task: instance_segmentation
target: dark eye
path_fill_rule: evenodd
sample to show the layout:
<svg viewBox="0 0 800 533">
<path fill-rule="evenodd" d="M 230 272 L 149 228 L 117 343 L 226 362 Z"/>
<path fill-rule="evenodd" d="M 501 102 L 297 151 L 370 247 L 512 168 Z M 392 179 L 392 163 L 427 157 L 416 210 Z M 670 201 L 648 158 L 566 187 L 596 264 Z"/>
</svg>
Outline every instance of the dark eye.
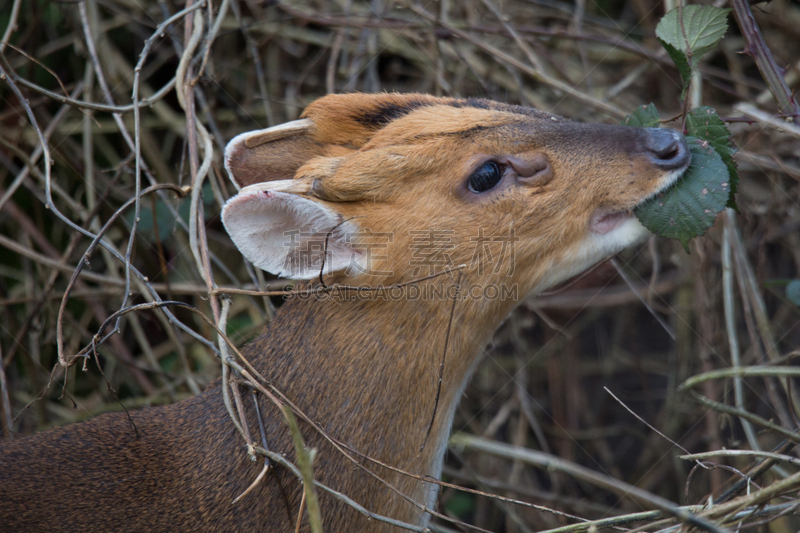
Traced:
<svg viewBox="0 0 800 533">
<path fill-rule="evenodd" d="M 491 189 L 497 185 L 502 178 L 503 173 L 501 168 L 495 161 L 488 161 L 475 170 L 468 180 L 469 189 L 473 192 L 477 193 L 481 193 Z"/>
</svg>

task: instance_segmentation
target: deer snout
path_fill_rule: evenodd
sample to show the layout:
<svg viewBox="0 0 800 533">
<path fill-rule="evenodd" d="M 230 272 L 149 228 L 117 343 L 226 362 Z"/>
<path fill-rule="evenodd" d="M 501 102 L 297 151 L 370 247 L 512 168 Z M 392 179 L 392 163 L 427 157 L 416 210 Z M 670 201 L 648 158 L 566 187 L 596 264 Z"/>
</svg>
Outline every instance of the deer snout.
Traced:
<svg viewBox="0 0 800 533">
<path fill-rule="evenodd" d="M 663 128 L 647 128 L 644 143 L 646 149 L 653 163 L 660 168 L 666 170 L 674 170 L 688 166 L 690 159 L 690 153 L 686 142 L 683 135 L 674 130 Z"/>
</svg>

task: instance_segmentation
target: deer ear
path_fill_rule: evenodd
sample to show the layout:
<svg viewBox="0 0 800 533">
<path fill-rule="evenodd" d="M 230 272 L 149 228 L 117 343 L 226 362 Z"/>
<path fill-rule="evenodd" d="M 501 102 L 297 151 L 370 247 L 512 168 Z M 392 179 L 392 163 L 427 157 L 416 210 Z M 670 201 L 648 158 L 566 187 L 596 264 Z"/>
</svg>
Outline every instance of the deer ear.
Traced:
<svg viewBox="0 0 800 533">
<path fill-rule="evenodd" d="M 277 180 L 289 180 L 295 178 L 296 173 L 305 163 L 318 156 L 338 157 L 347 155 L 362 147 L 380 130 L 392 121 L 425 106 L 448 102 L 450 100 L 419 94 L 355 94 L 329 95 L 312 102 L 304 111 L 302 119 L 275 126 L 271 128 L 244 133 L 231 140 L 225 149 L 225 166 L 234 184 L 240 189 L 253 184 Z"/>
<path fill-rule="evenodd" d="M 308 119 L 303 119 L 262 130 L 257 130 L 241 134 L 230 141 L 225 149 L 225 166 L 231 179 L 239 189 L 257 183 L 276 180 L 288 180 L 294 178 L 297 169 L 310 159 L 325 153 L 326 146 L 313 140 L 314 122 Z"/>
<path fill-rule="evenodd" d="M 329 274 L 351 267 L 364 271 L 364 253 L 352 246 L 351 240 L 359 228 L 354 222 L 345 220 L 343 216 L 326 203 L 295 194 L 270 190 L 271 182 L 246 186 L 225 204 L 222 213 L 223 224 L 240 252 L 257 267 L 279 276 L 292 279 L 315 279 L 320 273 Z"/>
</svg>

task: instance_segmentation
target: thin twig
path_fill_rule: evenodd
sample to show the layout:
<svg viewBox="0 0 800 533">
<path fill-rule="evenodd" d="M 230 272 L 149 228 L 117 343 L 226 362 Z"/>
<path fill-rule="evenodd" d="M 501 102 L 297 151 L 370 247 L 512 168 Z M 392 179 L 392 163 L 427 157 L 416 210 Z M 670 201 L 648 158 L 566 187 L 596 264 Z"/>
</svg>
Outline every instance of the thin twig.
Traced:
<svg viewBox="0 0 800 533">
<path fill-rule="evenodd" d="M 4 54 L 3 53 L 10 40 L 12 34 L 17 28 L 17 20 L 21 4 L 21 0 L 14 0 L 10 13 L 8 24 L 2 38 L 0 41 L 0 54 Z"/>
<path fill-rule="evenodd" d="M 453 34 L 472 43 L 503 62 L 512 66 L 527 74 L 537 81 L 563 92 L 581 102 L 589 105 L 598 110 L 618 119 L 625 117 L 627 113 L 610 103 L 599 100 L 575 88 L 568 84 L 555 79 L 520 61 L 506 52 L 478 38 L 443 21 L 439 21 L 439 24 Z M 418 14 L 432 22 L 436 22 L 437 18 L 422 7 L 415 4 L 410 4 L 409 8 Z"/>
<path fill-rule="evenodd" d="M 433 409 L 430 420 L 427 427 L 425 435 L 419 449 L 420 454 L 422 452 L 426 444 L 432 430 L 438 409 L 447 354 L 453 319 L 455 314 L 455 309 L 460 289 L 460 285 L 463 272 L 459 272 L 459 277 L 455 284 L 456 289 L 452 299 L 452 304 L 445 336 L 444 346 L 440 363 L 437 374 L 437 383 Z"/>
<path fill-rule="evenodd" d="M 607 490 L 653 506 L 688 524 L 703 530 L 715 533 L 726 533 L 725 529 L 717 526 L 707 520 L 656 495 L 610 477 L 598 473 L 584 467 L 544 453 L 506 444 L 475 436 L 458 433 L 451 437 L 450 442 L 451 446 L 482 452 L 509 459 L 515 459 L 529 464 L 563 472 Z"/>
<path fill-rule="evenodd" d="M 733 220 L 735 213 L 730 207 L 725 214 L 725 226 L 723 230 L 722 255 L 722 267 L 723 301 L 726 329 L 731 357 L 732 368 L 741 368 L 740 350 L 735 322 L 733 299 L 733 282 L 730 234 L 733 228 Z M 752 426 L 749 421 L 742 419 L 741 423 L 751 450 L 761 450 Z M 744 394 L 741 376 L 735 376 L 734 381 L 734 398 L 737 408 L 744 410 Z"/>
<path fill-rule="evenodd" d="M 792 117 L 796 120 L 800 119 L 800 110 L 792 92 L 788 86 L 768 47 L 765 42 L 760 29 L 751 11 L 749 3 L 745 0 L 729 0 L 734 9 L 734 15 L 747 45 L 746 51 L 755 58 L 756 64 L 778 105 L 780 112 Z"/>
</svg>

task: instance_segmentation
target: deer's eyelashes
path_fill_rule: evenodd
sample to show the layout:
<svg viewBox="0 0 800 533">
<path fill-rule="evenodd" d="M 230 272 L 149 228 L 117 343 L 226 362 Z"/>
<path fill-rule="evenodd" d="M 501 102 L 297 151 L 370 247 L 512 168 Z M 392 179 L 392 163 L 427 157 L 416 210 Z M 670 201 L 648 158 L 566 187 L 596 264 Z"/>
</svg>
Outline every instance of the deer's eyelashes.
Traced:
<svg viewBox="0 0 800 533">
<path fill-rule="evenodd" d="M 468 178 L 468 187 L 471 192 L 479 194 L 494 188 L 502 179 L 506 167 L 494 161 L 487 161 L 477 168 Z"/>
</svg>

